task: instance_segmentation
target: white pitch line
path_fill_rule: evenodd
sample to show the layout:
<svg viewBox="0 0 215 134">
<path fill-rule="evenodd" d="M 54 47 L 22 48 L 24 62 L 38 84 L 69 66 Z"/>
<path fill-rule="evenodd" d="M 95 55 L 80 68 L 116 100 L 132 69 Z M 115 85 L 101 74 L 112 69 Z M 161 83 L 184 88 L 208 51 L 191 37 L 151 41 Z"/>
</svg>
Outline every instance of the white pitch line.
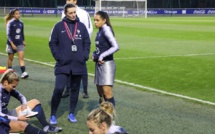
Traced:
<svg viewBox="0 0 215 134">
<path fill-rule="evenodd" d="M 215 103 L 213 102 L 203 100 L 195 98 L 194 98 L 187 96 L 182 95 L 169 92 L 163 91 L 164 90 L 157 89 L 150 87 L 145 86 L 137 84 L 124 81 L 118 80 L 116 78 L 115 82 L 122 84 L 123 84 L 135 87 L 140 88 L 151 91 L 163 94 L 177 97 L 185 99 L 194 101 L 199 102 L 205 104 L 214 105 L 215 107 Z M 47 63 L 33 60 L 25 58 L 26 61 L 28 61 L 44 65 L 52 67 L 54 67 L 54 65 L 52 64 Z M 93 76 L 94 76 L 94 74 L 88 73 L 88 75 Z M 8 55 L 3 53 L 2 53 L 0 52 L 1 55 Z M 16 55 L 15 57 L 17 58 Z"/>
<path fill-rule="evenodd" d="M 50 64 L 55 64 L 57 62 L 46 62 Z"/>
<path fill-rule="evenodd" d="M 158 58 L 162 58 L 177 57 L 182 57 L 197 56 L 202 56 L 215 55 L 215 53 L 205 53 L 201 54 L 192 54 L 178 55 L 174 55 L 160 56 L 153 56 L 139 57 L 134 57 L 120 58 L 113 58 L 116 60 L 126 60 L 139 59 L 143 59 Z"/>
<path fill-rule="evenodd" d="M 182 95 L 169 92 L 164 91 L 159 89 L 157 89 L 150 87 L 139 85 L 140 84 L 131 83 L 119 80 L 115 80 L 116 82 L 127 85 L 140 88 L 151 91 L 161 93 L 167 95 L 173 96 L 185 99 L 194 101 L 199 102 L 205 104 L 214 105 L 215 107 L 215 103 L 208 101 L 203 100 L 195 98 L 194 98 L 187 96 Z"/>
</svg>

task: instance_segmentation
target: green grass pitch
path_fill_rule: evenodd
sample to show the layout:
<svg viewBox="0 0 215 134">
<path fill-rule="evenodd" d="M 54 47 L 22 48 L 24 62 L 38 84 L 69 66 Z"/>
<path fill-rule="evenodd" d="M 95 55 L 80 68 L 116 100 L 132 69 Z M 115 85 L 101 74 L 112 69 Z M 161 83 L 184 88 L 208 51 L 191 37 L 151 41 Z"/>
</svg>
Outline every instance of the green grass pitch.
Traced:
<svg viewBox="0 0 215 134">
<path fill-rule="evenodd" d="M 116 79 L 138 84 L 170 92 L 184 95 L 201 99 L 208 101 L 215 102 L 215 89 L 214 91 L 215 83 L 214 81 L 215 77 L 214 73 L 215 61 L 215 17 L 199 17 L 150 17 L 146 19 L 142 18 L 111 18 L 111 22 L 114 29 L 117 40 L 120 46 L 120 50 L 115 55 L 115 59 L 117 67 Z M 25 25 L 25 36 L 27 45 L 25 52 L 25 57 L 34 60 L 54 64 L 54 60 L 50 52 L 48 44 L 49 37 L 51 30 L 55 23 L 59 21 L 61 17 L 22 17 L 21 20 L 23 20 Z M 0 52 L 5 53 L 5 47 L 6 41 L 5 28 L 3 18 L 0 19 Z M 95 27 L 91 40 L 92 42 L 90 55 L 95 49 L 94 41 L 97 30 Z M 88 73 L 94 73 L 94 64 L 91 59 L 88 62 Z"/>
<path fill-rule="evenodd" d="M 215 78 L 214 72 L 215 64 L 215 37 L 214 39 L 215 31 L 215 17 L 150 17 L 146 19 L 142 18 L 111 18 L 111 22 L 114 28 L 117 40 L 120 46 L 120 50 L 115 55 L 115 59 L 117 66 L 117 71 L 116 78 L 125 81 L 134 83 L 159 89 L 205 100 L 215 102 L 215 89 L 214 91 L 215 83 L 213 81 Z M 53 63 L 54 65 L 54 60 L 50 52 L 48 45 L 49 36 L 52 28 L 56 22 L 61 19 L 58 17 L 22 17 L 21 20 L 23 20 L 25 25 L 25 36 L 27 45 L 25 53 L 25 57 L 31 59 L 44 62 Z M 5 29 L 3 19 L 1 19 L 0 32 L 0 52 L 5 52 L 5 46 L 6 42 Z M 91 53 L 94 51 L 95 47 L 94 41 L 97 29 L 95 29 L 91 38 L 92 42 L 91 49 Z M 89 59 L 88 64 L 89 73 L 94 73 L 94 63 Z"/>
</svg>

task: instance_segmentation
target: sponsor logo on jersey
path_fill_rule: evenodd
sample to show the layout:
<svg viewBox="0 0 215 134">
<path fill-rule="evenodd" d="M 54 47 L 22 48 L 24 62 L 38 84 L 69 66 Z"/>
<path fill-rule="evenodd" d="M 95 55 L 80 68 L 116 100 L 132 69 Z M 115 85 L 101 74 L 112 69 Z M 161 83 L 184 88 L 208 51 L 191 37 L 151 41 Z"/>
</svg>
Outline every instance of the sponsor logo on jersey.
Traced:
<svg viewBox="0 0 215 134">
<path fill-rule="evenodd" d="M 20 39 L 20 35 L 16 35 L 15 38 L 15 39 L 19 40 Z"/>
</svg>

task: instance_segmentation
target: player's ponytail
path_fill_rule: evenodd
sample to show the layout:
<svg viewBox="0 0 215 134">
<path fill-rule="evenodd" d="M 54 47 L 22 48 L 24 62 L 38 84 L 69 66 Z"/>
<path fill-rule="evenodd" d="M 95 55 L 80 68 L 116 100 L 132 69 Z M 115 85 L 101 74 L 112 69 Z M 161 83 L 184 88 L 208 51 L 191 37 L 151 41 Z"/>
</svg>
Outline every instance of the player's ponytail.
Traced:
<svg viewBox="0 0 215 134">
<path fill-rule="evenodd" d="M 112 103 L 110 102 L 105 101 L 100 104 L 100 108 L 110 115 L 111 115 L 113 122 L 116 118 L 116 114 L 115 109 Z"/>
<path fill-rule="evenodd" d="M 95 109 L 88 114 L 87 121 L 91 121 L 95 123 L 98 127 L 100 127 L 102 123 L 106 123 L 108 128 L 112 125 L 112 116 L 108 113 L 103 110 L 104 109 L 98 108 L 96 109 Z"/>
<path fill-rule="evenodd" d="M 16 11 L 18 11 L 20 10 L 16 8 L 12 10 L 11 10 L 9 14 L 4 17 L 5 19 L 5 23 L 7 26 L 7 23 L 15 16 L 13 16 Z"/>
<path fill-rule="evenodd" d="M 107 27 L 108 25 L 111 29 L 114 36 L 115 36 L 115 35 L 114 31 L 110 22 L 109 16 L 106 12 L 102 11 L 99 11 L 95 14 L 98 15 L 103 19 L 107 19 L 106 20 Z"/>
<path fill-rule="evenodd" d="M 17 73 L 16 73 L 11 69 L 7 69 L 2 75 L 1 80 L 0 78 L 0 83 L 4 84 L 3 83 L 4 81 L 8 81 L 9 84 L 13 83 L 13 81 L 19 81 L 19 77 Z"/>
</svg>

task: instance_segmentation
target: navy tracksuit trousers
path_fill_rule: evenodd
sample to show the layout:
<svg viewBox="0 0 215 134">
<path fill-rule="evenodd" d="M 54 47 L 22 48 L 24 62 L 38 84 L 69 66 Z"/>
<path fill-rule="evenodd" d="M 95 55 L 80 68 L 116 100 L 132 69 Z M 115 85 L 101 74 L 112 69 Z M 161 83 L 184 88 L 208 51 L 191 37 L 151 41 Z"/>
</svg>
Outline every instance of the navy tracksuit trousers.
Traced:
<svg viewBox="0 0 215 134">
<path fill-rule="evenodd" d="M 83 74 L 81 79 L 82 81 L 82 83 L 83 87 L 87 87 L 88 85 L 88 74 Z M 71 88 L 70 84 L 71 80 L 69 79 L 66 85 L 66 90 L 68 91 L 71 89 L 70 86 Z"/>
<path fill-rule="evenodd" d="M 71 84 L 70 103 L 70 107 L 69 114 L 71 113 L 74 114 L 75 110 L 78 100 L 80 87 L 80 83 L 81 81 L 82 75 L 62 74 L 58 74 L 56 75 L 55 84 L 55 89 L 54 89 L 52 98 L 51 103 L 51 115 L 56 115 L 57 109 L 61 100 L 61 97 L 65 87 L 68 81 L 69 79 Z"/>
</svg>

